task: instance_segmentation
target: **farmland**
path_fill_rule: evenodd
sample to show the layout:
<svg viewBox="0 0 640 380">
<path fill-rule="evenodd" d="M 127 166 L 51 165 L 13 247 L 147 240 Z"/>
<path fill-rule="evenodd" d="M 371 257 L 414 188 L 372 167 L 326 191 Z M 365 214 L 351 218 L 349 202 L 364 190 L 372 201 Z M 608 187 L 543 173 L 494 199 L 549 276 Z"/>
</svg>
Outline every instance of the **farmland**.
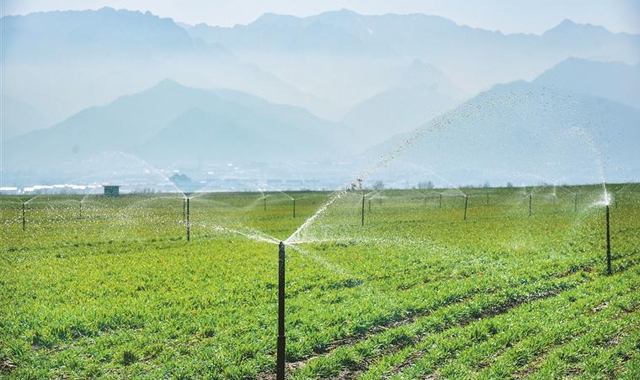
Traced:
<svg viewBox="0 0 640 380">
<path fill-rule="evenodd" d="M 338 198 L 326 192 L 219 193 L 197 194 L 190 199 L 189 238 L 187 242 L 184 199 L 174 194 L 134 194 L 113 198 L 78 195 L 41 195 L 23 207 L 29 196 L 1 196 L 0 206 L 0 377 L 10 379 L 159 379 L 274 379 L 277 318 L 277 241 L 291 239 L 287 249 L 287 377 L 293 379 L 467 379 L 640 378 L 640 190 L 632 185 L 610 185 L 611 211 L 612 274 L 607 274 L 602 186 L 467 189 L 389 190 L 368 192 L 363 202 L 361 192 L 345 192 Z M 297 229 L 329 199 L 335 199 L 326 210 L 302 229 Z"/>
</svg>

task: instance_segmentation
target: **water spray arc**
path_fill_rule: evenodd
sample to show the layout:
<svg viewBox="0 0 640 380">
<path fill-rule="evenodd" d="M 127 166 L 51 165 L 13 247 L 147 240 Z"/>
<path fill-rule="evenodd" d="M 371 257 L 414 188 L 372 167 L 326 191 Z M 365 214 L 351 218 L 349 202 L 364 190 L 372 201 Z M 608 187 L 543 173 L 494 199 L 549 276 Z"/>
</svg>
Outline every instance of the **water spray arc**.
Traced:
<svg viewBox="0 0 640 380">
<path fill-rule="evenodd" d="M 284 242 L 279 242 L 279 253 L 278 284 L 278 327 L 276 369 L 276 380 L 285 380 L 285 348 L 286 344 L 285 325 L 285 262 L 286 258 Z"/>
</svg>

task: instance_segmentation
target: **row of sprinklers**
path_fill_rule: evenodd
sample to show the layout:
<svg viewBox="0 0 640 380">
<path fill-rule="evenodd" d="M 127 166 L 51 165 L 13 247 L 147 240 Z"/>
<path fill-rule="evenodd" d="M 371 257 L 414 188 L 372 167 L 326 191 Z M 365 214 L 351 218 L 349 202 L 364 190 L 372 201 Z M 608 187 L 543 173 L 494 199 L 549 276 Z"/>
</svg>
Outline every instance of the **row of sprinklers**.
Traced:
<svg viewBox="0 0 640 380">
<path fill-rule="evenodd" d="M 285 379 L 285 348 L 286 344 L 285 323 L 285 302 L 286 294 L 285 265 L 286 261 L 285 242 L 279 242 L 278 249 L 278 322 L 276 378 Z M 605 207 L 606 241 L 606 253 L 607 273 L 611 275 L 612 269 L 610 222 L 610 204 L 612 200 L 614 208 L 618 206 L 617 198 L 611 197 L 606 193 L 602 203 Z M 361 226 L 365 227 L 365 210 L 368 203 L 368 211 L 372 212 L 372 200 L 376 199 L 382 204 L 382 198 L 373 198 L 378 191 L 366 193 L 363 187 L 359 187 L 361 194 L 360 221 Z M 186 235 L 187 241 L 191 241 L 191 222 L 190 213 L 192 196 L 184 194 L 183 203 L 183 220 L 186 227 Z M 464 221 L 468 220 L 469 197 L 483 198 L 485 204 L 489 205 L 491 201 L 491 193 L 472 195 L 463 194 L 455 196 L 462 199 L 463 209 L 462 217 Z M 526 205 L 529 217 L 533 216 L 533 205 L 534 193 L 531 191 L 522 195 L 522 203 Z M 22 203 L 22 230 L 26 230 L 27 221 L 26 217 L 27 205 L 41 195 L 39 195 Z M 443 193 L 429 196 L 421 193 L 425 203 L 431 199 L 437 199 L 439 209 L 443 207 Z M 263 211 L 267 211 L 269 194 L 264 194 L 261 198 Z M 291 201 L 292 217 L 296 218 L 296 199 L 287 195 Z M 578 211 L 579 196 L 577 192 L 573 194 L 574 212 Z M 82 218 L 83 210 L 83 202 L 81 201 L 79 207 L 79 217 Z M 553 198 L 553 204 L 556 204 L 556 197 L 554 193 Z"/>
<path fill-rule="evenodd" d="M 286 280 L 285 276 L 286 256 L 285 242 L 280 241 L 278 247 L 278 322 L 276 356 L 276 380 L 285 380 L 286 356 L 286 340 L 285 323 L 286 311 L 285 307 L 286 291 Z M 607 274 L 612 275 L 612 265 L 610 236 L 610 202 L 612 197 L 605 191 L 603 202 L 605 207 L 606 241 L 606 254 Z M 362 182 L 358 180 L 362 194 L 361 211 L 361 226 L 364 227 L 365 217 L 365 204 L 368 198 L 369 210 L 371 212 L 371 197 L 366 197 L 374 192 L 366 194 L 363 187 L 361 186 Z M 525 197 L 528 201 L 528 214 L 530 218 L 533 214 L 532 205 L 533 193 L 529 192 Z M 464 207 L 463 220 L 467 221 L 467 215 L 469 195 L 464 194 L 462 197 L 464 201 Z M 578 192 L 574 193 L 574 211 L 578 212 Z M 489 205 L 490 199 L 490 195 L 486 192 L 486 204 Z M 438 195 L 440 209 L 442 206 L 442 194 Z M 556 197 L 554 193 L 553 198 L 553 204 L 556 204 Z M 614 204 L 617 208 L 617 202 L 614 197 Z"/>
</svg>

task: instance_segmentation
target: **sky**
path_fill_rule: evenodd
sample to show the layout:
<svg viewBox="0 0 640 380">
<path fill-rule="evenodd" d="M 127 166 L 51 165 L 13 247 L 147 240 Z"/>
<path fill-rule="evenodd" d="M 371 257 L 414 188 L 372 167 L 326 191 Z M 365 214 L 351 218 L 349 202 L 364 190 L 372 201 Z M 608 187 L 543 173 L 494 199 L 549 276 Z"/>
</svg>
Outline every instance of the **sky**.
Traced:
<svg viewBox="0 0 640 380">
<path fill-rule="evenodd" d="M 404 13 L 421 13 L 442 16 L 461 24 L 509 33 L 519 32 L 540 34 L 567 19 L 577 22 L 604 26 L 614 32 L 640 33 L 640 0 L 108 0 L 1 0 L 3 14 L 24 14 L 38 11 L 96 9 L 106 6 L 151 12 L 160 16 L 191 24 L 202 23 L 225 26 L 249 23 L 267 12 L 305 16 L 345 8 L 364 14 Z"/>
</svg>

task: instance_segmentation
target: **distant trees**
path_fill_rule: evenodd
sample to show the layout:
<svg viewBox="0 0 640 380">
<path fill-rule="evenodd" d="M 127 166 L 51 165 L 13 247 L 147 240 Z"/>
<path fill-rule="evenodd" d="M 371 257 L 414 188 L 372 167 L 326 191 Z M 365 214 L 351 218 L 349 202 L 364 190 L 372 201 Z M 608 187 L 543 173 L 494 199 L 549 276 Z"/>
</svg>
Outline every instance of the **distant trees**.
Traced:
<svg viewBox="0 0 640 380">
<path fill-rule="evenodd" d="M 421 189 L 433 189 L 434 187 L 434 185 L 432 181 L 425 181 L 427 182 L 422 182 L 418 183 L 418 188 Z"/>
<path fill-rule="evenodd" d="M 378 181 L 375 182 L 372 187 L 375 190 L 383 190 L 385 187 L 385 185 L 383 181 L 378 180 Z"/>
</svg>

